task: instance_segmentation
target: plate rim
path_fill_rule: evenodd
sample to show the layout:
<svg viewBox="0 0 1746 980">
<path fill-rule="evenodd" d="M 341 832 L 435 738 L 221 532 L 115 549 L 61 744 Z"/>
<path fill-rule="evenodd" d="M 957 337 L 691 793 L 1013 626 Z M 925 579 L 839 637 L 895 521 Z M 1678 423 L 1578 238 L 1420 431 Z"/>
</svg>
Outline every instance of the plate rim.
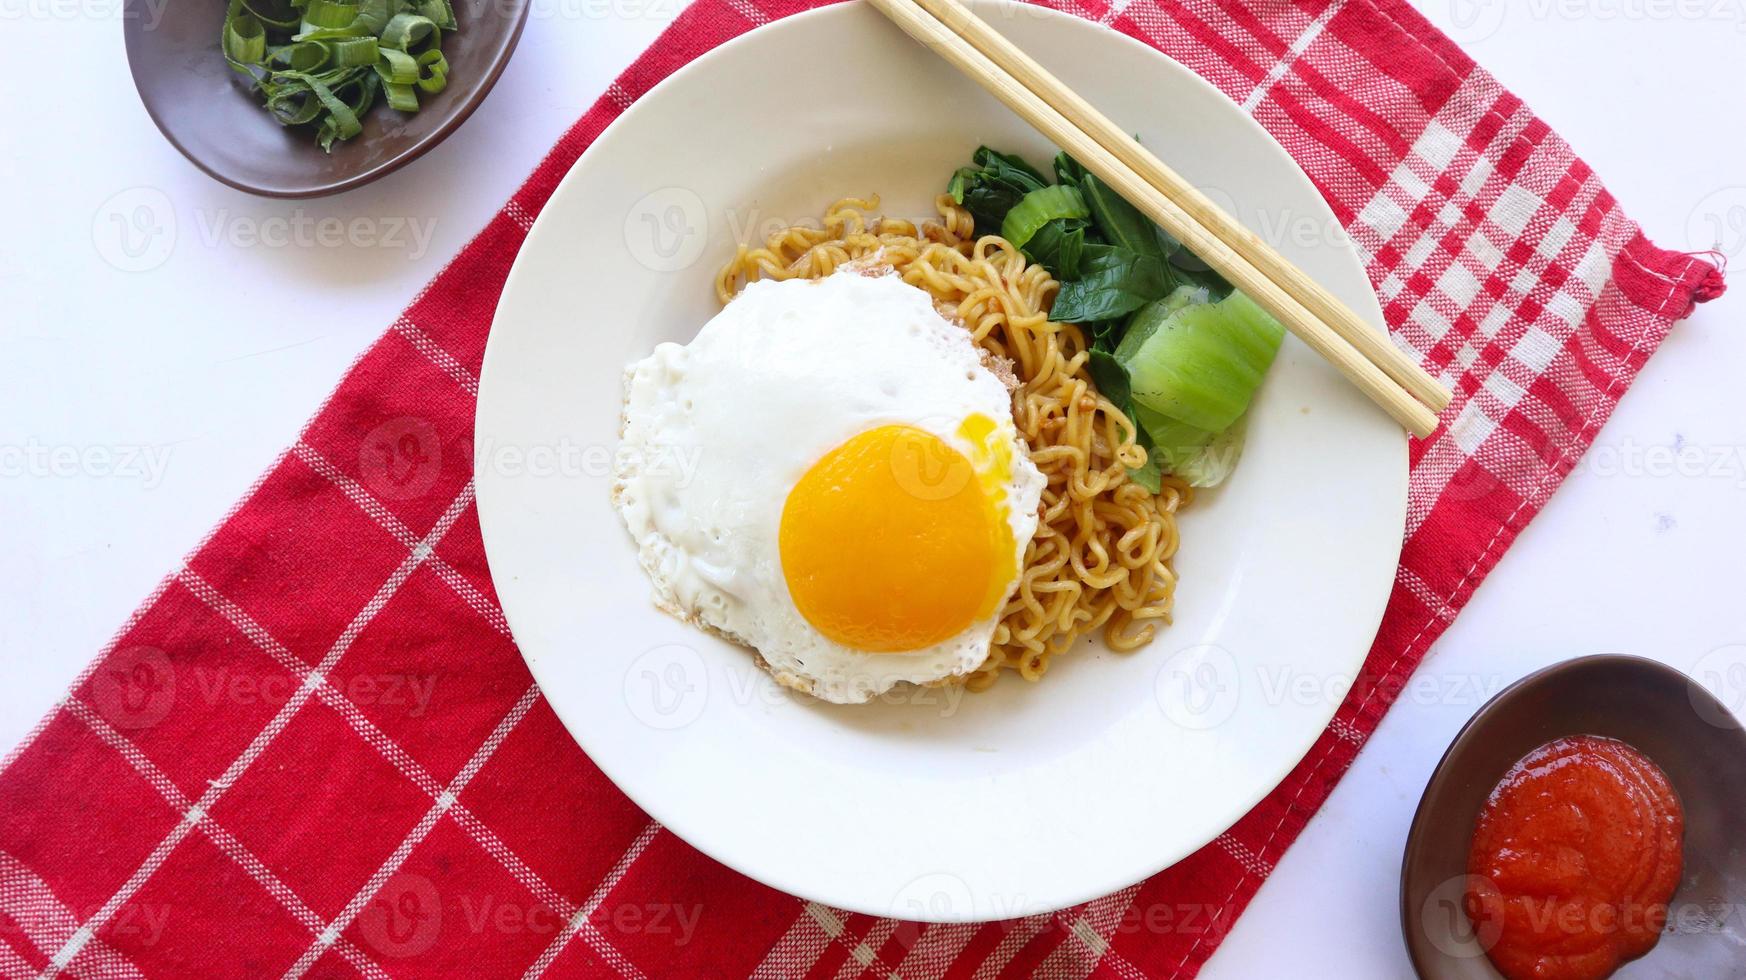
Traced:
<svg viewBox="0 0 1746 980">
<path fill-rule="evenodd" d="M 768 870 L 750 867 L 736 856 L 697 842 L 686 830 L 698 822 L 680 817 L 669 821 L 667 810 L 615 774 L 612 764 L 590 754 L 556 703 L 547 700 L 568 734 L 617 789 L 662 826 L 709 858 L 747 877 L 801 899 L 878 917 L 890 917 L 893 909 L 847 899 L 840 895 L 824 896 Z M 827 2 L 742 32 L 693 58 L 648 89 L 602 129 L 554 187 L 547 204 L 563 195 L 573 180 L 580 181 L 585 162 L 622 125 L 644 111 L 663 90 L 681 85 L 710 62 L 729 57 L 756 37 L 802 21 L 846 16 L 861 3 Z M 1320 724 L 1288 758 L 1284 752 L 1265 785 L 1233 811 L 1228 823 L 1202 841 L 1186 845 L 1155 868 L 1151 859 L 1135 862 L 1136 875 L 1122 880 L 1064 890 L 1045 905 L 1050 913 L 1099 898 L 1151 878 L 1204 848 L 1277 790 L 1312 751 L 1345 700 L 1330 698 Z M 1039 19 L 1065 18 L 1098 30 L 1109 43 L 1131 46 L 1169 66 L 1189 84 L 1201 87 L 1233 110 L 1268 147 L 1314 186 L 1301 165 L 1260 122 L 1204 77 L 1162 51 L 1101 23 L 1023 0 L 967 0 L 974 9 L 1020 10 Z M 519 248 L 500 294 L 480 371 L 480 394 L 475 407 L 475 431 L 487 410 L 488 379 L 501 371 L 493 372 L 497 315 L 524 269 L 522 258 L 552 212 L 543 206 Z M 1386 499 L 1398 500 L 1400 533 L 1393 536 L 1386 582 L 1392 582 L 1405 541 L 1410 463 L 1407 437 L 1402 433 L 1397 445 L 1398 481 Z M 1352 670 L 1361 672 L 1391 599 L 1392 587 L 1378 587 L 1370 609 L 1353 618 L 1366 624 L 1364 649 L 1353 657 Z M 476 498 L 483 542 L 489 564 L 493 538 L 486 500 L 497 493 L 489 476 L 476 482 Z M 970 923 L 999 921 L 986 916 L 954 914 L 913 916 L 913 921 L 936 923 Z M 1387 322 L 1373 288 L 1357 311 L 1374 324 Z M 1365 263 L 1349 236 L 1338 245 L 1361 273 Z M 533 657 L 521 653 L 537 682 L 540 672 Z M 1331 218 L 1334 212 L 1317 189 L 1317 199 Z M 513 634 L 515 617 L 503 603 Z"/>
</svg>

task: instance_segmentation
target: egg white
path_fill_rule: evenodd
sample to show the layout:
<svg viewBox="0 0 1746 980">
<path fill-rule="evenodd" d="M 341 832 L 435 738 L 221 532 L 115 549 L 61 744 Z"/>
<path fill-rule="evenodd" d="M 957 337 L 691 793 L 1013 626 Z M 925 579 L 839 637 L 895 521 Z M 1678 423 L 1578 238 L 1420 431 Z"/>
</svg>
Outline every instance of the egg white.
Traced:
<svg viewBox="0 0 1746 980">
<path fill-rule="evenodd" d="M 824 279 L 753 282 L 686 345 L 666 343 L 627 370 L 622 443 L 616 458 L 613 496 L 663 610 L 755 649 L 778 681 L 831 702 L 860 704 L 903 682 L 926 684 L 964 675 L 985 660 L 999 612 L 940 644 L 917 651 L 873 654 L 843 646 L 822 635 L 803 618 L 787 589 L 780 562 L 778 530 L 789 490 L 821 457 L 862 431 L 902 423 L 932 432 L 974 459 L 974 447 L 958 434 L 960 423 L 975 413 L 994 419 L 1013 452 L 1005 503 L 1018 570 L 1036 527 L 1044 477 L 1031 462 L 1011 420 L 1011 395 L 964 329 L 939 314 L 927 293 L 891 276 L 844 270 Z"/>
</svg>

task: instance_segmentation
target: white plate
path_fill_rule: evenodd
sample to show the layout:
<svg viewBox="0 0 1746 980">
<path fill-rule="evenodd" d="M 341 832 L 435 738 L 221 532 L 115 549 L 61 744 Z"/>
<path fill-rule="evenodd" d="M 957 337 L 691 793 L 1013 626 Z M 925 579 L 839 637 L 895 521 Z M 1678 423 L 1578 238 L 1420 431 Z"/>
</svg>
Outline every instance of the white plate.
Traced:
<svg viewBox="0 0 1746 980">
<path fill-rule="evenodd" d="M 1124 657 L 1091 645 L 1057 661 L 1041 685 L 1009 679 L 987 694 L 954 697 L 929 689 L 900 702 L 837 708 L 784 692 L 752 667 L 748 654 L 657 613 L 627 535 L 608 501 L 608 459 L 616 447 L 622 368 L 664 340 L 686 341 L 715 310 L 712 275 L 737 241 L 817 215 L 836 196 L 878 191 L 889 214 L 919 215 L 980 142 L 1047 162 L 1054 151 L 1023 123 L 862 4 L 841 4 L 787 19 L 726 44 L 668 78 L 617 120 L 576 163 L 536 222 L 509 276 L 487 349 L 477 415 L 479 512 L 494 580 L 518 642 L 546 697 L 588 755 L 642 808 L 701 851 L 777 889 L 851 910 L 939 921 L 1002 918 L 1062 908 L 1121 888 L 1175 863 L 1229 827 L 1286 775 L 1322 731 L 1370 646 L 1393 581 L 1405 517 L 1406 445 L 1401 432 L 1301 344 L 1289 339 L 1255 407 L 1248 452 L 1229 487 L 1196 503 L 1183 520 L 1177 622 L 1148 649 Z M 1224 96 L 1173 61 L 1115 32 L 1037 7 L 985 6 L 995 25 L 1194 180 L 1219 190 L 1258 231 L 1285 229 L 1279 247 L 1380 328 L 1381 319 L 1361 265 L 1319 194 L 1280 147 Z"/>
</svg>

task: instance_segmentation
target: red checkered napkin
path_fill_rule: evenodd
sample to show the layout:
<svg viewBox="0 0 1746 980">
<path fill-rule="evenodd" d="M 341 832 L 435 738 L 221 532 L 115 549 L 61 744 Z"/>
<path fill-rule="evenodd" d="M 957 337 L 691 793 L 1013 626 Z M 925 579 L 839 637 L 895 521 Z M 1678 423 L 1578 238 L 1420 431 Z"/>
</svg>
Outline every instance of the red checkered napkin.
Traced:
<svg viewBox="0 0 1746 980">
<path fill-rule="evenodd" d="M 1359 247 L 1397 340 L 1458 389 L 1440 433 L 1414 445 L 1407 536 L 1395 590 L 1366 669 L 1326 733 L 1279 789 L 1213 844 L 1151 880 L 1059 914 L 984 925 L 926 926 L 849 914 L 782 895 L 715 864 L 654 824 L 611 785 L 569 739 L 524 670 L 495 599 L 472 506 L 471 432 L 478 367 L 499 289 L 532 218 L 572 162 L 605 126 L 657 80 L 722 41 L 804 6 L 791 0 L 698 0 L 563 138 L 515 197 L 370 350 L 259 487 L 151 598 L 0 774 L 0 975 L 100 977 L 425 976 L 1189 976 L 1196 972 L 1352 760 L 1426 650 L 1572 466 L 1672 323 L 1723 288 L 1711 264 L 1652 246 L 1560 138 L 1400 0 L 1146 0 L 1071 8 L 1163 49 L 1249 108 L 1308 170 Z"/>
</svg>

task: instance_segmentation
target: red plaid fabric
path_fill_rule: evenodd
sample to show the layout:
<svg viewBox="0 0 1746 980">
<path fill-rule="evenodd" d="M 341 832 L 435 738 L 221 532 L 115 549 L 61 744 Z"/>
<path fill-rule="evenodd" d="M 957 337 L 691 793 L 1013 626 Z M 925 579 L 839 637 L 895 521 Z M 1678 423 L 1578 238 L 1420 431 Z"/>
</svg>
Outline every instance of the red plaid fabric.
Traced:
<svg viewBox="0 0 1746 980">
<path fill-rule="evenodd" d="M 633 977 L 1186 977 L 1197 971 L 1352 760 L 1427 649 L 1572 466 L 1672 323 L 1723 287 L 1710 263 L 1653 247 L 1558 136 L 1400 0 L 1137 0 L 1070 8 L 1167 51 L 1252 110 L 1310 173 L 1358 244 L 1397 338 L 1458 390 L 1442 431 L 1413 447 L 1408 533 L 1394 595 L 1366 669 L 1326 733 L 1279 789 L 1213 844 L 1151 880 L 1058 914 L 984 925 L 927 926 L 850 914 L 782 895 L 718 866 L 648 820 L 579 752 L 529 680 L 496 602 L 472 506 L 471 429 L 480 360 L 498 291 L 532 218 L 589 141 L 651 85 L 717 43 L 804 6 L 790 0 L 698 0 L 563 138 L 510 202 L 369 351 L 255 491 L 159 589 L 0 772 L 0 973 L 7 977 L 514 976 L 620 974 Z"/>
</svg>

